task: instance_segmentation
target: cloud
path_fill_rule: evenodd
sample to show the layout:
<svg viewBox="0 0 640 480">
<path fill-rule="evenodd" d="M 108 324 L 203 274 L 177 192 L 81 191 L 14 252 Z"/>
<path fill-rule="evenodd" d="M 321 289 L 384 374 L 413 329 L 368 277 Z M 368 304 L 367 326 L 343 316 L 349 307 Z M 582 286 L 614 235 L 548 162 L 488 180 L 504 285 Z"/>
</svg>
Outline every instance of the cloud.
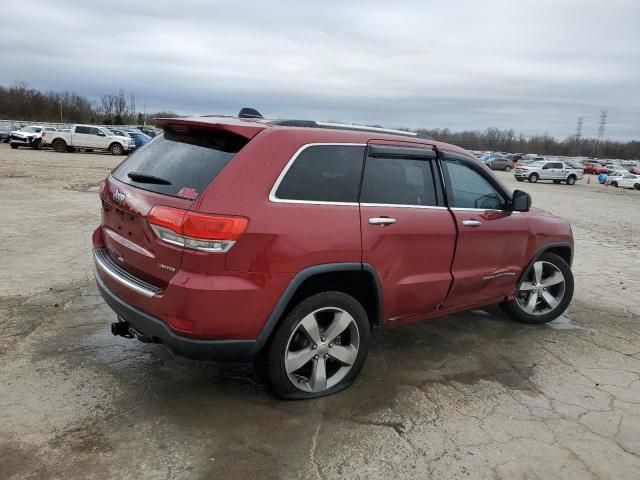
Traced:
<svg viewBox="0 0 640 480">
<path fill-rule="evenodd" d="M 638 0 L 589 1 L 501 0 L 435 2 L 431 1 L 303 2 L 232 2 L 186 1 L 180 4 L 140 0 L 133 2 L 116 0 L 104 3 L 62 0 L 55 2 L 23 1 L 0 19 L 0 84 L 24 80 L 37 89 L 72 90 L 91 97 L 122 88 L 135 91 L 139 108 L 145 102 L 148 109 L 170 109 L 189 114 L 235 113 L 243 106 L 252 106 L 273 117 L 315 118 L 411 127 L 448 127 L 453 129 L 512 128 L 528 134 L 545 132 L 562 137 L 573 133 L 577 116 L 585 116 L 584 134 L 595 135 L 600 108 L 610 109 L 607 134 L 616 139 L 637 138 L 640 113 L 640 30 L 636 25 L 640 12 Z"/>
</svg>

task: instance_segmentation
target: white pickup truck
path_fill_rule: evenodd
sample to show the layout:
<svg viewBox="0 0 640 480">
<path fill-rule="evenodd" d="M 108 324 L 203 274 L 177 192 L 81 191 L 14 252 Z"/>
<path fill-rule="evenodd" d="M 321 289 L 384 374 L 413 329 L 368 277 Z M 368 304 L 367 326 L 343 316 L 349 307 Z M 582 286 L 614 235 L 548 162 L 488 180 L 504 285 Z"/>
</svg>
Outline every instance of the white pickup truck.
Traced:
<svg viewBox="0 0 640 480">
<path fill-rule="evenodd" d="M 110 151 L 113 155 L 120 155 L 132 152 L 136 147 L 134 141 L 129 137 L 120 136 L 115 134 L 105 127 L 101 127 L 90 125 L 74 125 L 69 132 L 55 132 L 50 141 L 52 146 L 55 151 L 60 152 L 73 151 L 77 149 Z"/>
<path fill-rule="evenodd" d="M 583 178 L 583 169 L 580 167 L 571 163 L 557 160 L 546 160 L 544 161 L 538 161 L 522 166 L 517 166 L 514 171 L 514 175 L 517 181 L 522 181 L 527 180 L 532 183 L 542 180 L 551 180 L 555 183 L 560 183 L 564 181 L 567 185 L 574 185 L 576 181 Z"/>
</svg>

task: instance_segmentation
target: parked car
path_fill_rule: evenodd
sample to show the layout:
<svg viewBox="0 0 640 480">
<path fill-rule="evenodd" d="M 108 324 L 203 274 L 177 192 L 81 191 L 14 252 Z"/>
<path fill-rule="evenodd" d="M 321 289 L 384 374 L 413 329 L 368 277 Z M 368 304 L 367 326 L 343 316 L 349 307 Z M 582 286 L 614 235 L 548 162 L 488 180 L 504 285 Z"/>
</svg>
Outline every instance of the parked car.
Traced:
<svg viewBox="0 0 640 480">
<path fill-rule="evenodd" d="M 147 143 L 153 138 L 143 133 L 132 132 L 128 132 L 130 137 L 134 140 L 137 149 L 143 146 Z"/>
<path fill-rule="evenodd" d="M 27 147 L 39 150 L 50 144 L 49 141 L 56 131 L 55 127 L 48 127 L 37 125 L 32 125 L 15 130 L 10 133 L 9 143 L 12 149 L 17 149 L 20 147 Z"/>
<path fill-rule="evenodd" d="M 623 178 L 624 178 L 624 176 L 629 174 L 629 172 L 625 170 L 611 170 L 607 172 L 607 184 L 617 187 L 618 185 L 618 181 Z"/>
<path fill-rule="evenodd" d="M 569 222 L 544 211 L 531 207 L 531 197 L 523 191 L 510 192 L 477 158 L 459 147 L 419 138 L 406 132 L 308 121 L 269 121 L 254 118 L 202 117 L 158 119 L 165 132 L 122 162 L 99 186 L 103 218 L 92 239 L 98 289 L 119 320 L 112 324 L 112 334 L 167 345 L 174 353 L 192 358 L 237 361 L 254 360 L 255 367 L 270 388 L 281 398 L 313 398 L 338 392 L 352 384 L 365 362 L 372 328 L 407 324 L 489 304 L 501 303 L 514 319 L 537 325 L 557 318 L 571 302 L 574 284 L 571 269 L 573 238 Z"/>
<path fill-rule="evenodd" d="M 9 143 L 10 132 L 16 129 L 14 127 L 4 126 L 0 126 L 0 142 Z"/>
<path fill-rule="evenodd" d="M 505 156 L 499 155 L 501 156 L 491 156 L 483 161 L 490 169 L 495 170 L 503 170 L 508 172 L 512 170 L 514 166 L 513 160 Z"/>
<path fill-rule="evenodd" d="M 525 166 L 517 166 L 513 173 L 517 181 L 522 181 L 527 180 L 532 183 L 542 180 L 551 180 L 555 183 L 560 183 L 564 181 L 567 185 L 574 185 L 576 181 L 583 178 L 583 170 L 568 162 L 564 162 L 553 160 L 534 162 Z"/>
<path fill-rule="evenodd" d="M 586 160 L 582 162 L 584 173 L 598 175 L 601 173 L 607 173 L 607 168 L 600 163 L 594 160 Z"/>
<path fill-rule="evenodd" d="M 136 147 L 134 141 L 128 136 L 124 136 L 116 135 L 107 128 L 90 125 L 74 125 L 69 132 L 57 132 L 52 136 L 51 143 L 55 151 L 60 152 L 72 151 L 76 149 L 101 150 L 109 151 L 114 155 L 120 155 L 132 152 Z"/>
<path fill-rule="evenodd" d="M 623 178 L 617 180 L 615 187 L 628 188 L 632 188 L 635 190 L 640 190 L 640 175 L 637 175 L 629 173 L 625 175 L 624 174 Z"/>
<path fill-rule="evenodd" d="M 142 125 L 137 127 L 137 129 L 141 131 L 143 133 L 153 138 L 158 135 L 158 131 L 154 128 L 150 126 Z"/>
</svg>

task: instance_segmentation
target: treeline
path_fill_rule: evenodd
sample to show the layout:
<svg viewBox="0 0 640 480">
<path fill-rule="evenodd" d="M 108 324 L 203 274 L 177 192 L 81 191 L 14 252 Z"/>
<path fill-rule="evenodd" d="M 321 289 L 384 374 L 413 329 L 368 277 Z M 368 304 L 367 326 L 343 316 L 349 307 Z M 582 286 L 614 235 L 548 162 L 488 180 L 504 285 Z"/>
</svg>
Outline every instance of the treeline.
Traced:
<svg viewBox="0 0 640 480">
<path fill-rule="evenodd" d="M 55 123 L 88 123 L 114 125 L 145 123 L 144 115 L 135 109 L 135 97 L 131 92 L 127 98 L 121 88 L 117 94 L 106 94 L 93 101 L 72 92 L 44 92 L 28 88 L 27 83 L 18 83 L 10 87 L 0 87 L 0 119 L 50 122 Z M 605 158 L 640 159 L 640 141 L 622 142 L 570 137 L 562 141 L 546 134 L 527 137 L 521 134 L 517 135 L 512 129 L 502 130 L 495 128 L 489 128 L 484 131 L 465 131 L 455 132 L 448 129 L 421 129 L 417 132 L 425 133 L 437 140 L 458 145 L 467 149 L 530 153 L 550 155 L 583 156 Z M 153 118 L 178 116 L 174 111 L 147 113 L 146 123 L 151 123 Z"/>
<path fill-rule="evenodd" d="M 582 138 L 570 137 L 562 141 L 546 134 L 527 137 L 521 134 L 516 135 L 513 129 L 503 130 L 495 128 L 489 128 L 484 131 L 468 131 L 454 132 L 448 129 L 419 129 L 418 133 L 424 133 L 439 141 L 454 144 L 470 150 L 511 152 L 516 153 L 532 153 L 544 155 L 581 156 L 603 158 L 630 159 L 640 159 L 640 141 L 620 142 L 604 139 Z"/>
<path fill-rule="evenodd" d="M 103 94 L 99 99 L 92 101 L 73 92 L 42 92 L 38 90 L 29 88 L 26 83 L 20 82 L 10 87 L 0 86 L 0 119 L 49 122 L 54 123 L 85 123 L 114 125 L 137 124 L 145 123 L 144 113 L 135 110 L 135 97 L 132 93 L 127 97 L 121 88 L 117 94 Z M 178 115 L 174 112 L 157 112 L 147 114 L 146 123 L 157 117 L 174 117 Z"/>
</svg>

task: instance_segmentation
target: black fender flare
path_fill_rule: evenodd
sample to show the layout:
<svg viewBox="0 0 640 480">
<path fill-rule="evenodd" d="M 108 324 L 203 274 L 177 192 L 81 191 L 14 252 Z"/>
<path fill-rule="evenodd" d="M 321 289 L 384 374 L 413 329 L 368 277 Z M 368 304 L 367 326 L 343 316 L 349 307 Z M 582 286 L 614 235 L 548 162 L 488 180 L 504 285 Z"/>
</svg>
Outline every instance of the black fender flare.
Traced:
<svg viewBox="0 0 640 480">
<path fill-rule="evenodd" d="M 298 289 L 304 281 L 313 276 L 318 274 L 345 271 L 360 271 L 369 273 L 372 276 L 376 290 L 377 306 L 377 318 L 373 319 L 372 325 L 377 327 L 382 326 L 382 292 L 380 282 L 377 274 L 375 270 L 371 265 L 355 262 L 346 262 L 342 263 L 335 263 L 315 265 L 305 268 L 297 273 L 284 290 L 257 337 L 251 353 L 252 357 L 256 354 L 265 346 L 279 322 L 286 308 Z"/>
<path fill-rule="evenodd" d="M 557 242 L 553 243 L 549 243 L 542 246 L 535 254 L 521 274 L 515 287 L 518 288 L 529 273 L 534 264 L 543 254 L 551 249 L 559 247 L 568 248 L 570 252 L 569 266 L 573 265 L 572 264 L 573 258 L 573 247 L 570 243 L 566 242 Z"/>
</svg>

